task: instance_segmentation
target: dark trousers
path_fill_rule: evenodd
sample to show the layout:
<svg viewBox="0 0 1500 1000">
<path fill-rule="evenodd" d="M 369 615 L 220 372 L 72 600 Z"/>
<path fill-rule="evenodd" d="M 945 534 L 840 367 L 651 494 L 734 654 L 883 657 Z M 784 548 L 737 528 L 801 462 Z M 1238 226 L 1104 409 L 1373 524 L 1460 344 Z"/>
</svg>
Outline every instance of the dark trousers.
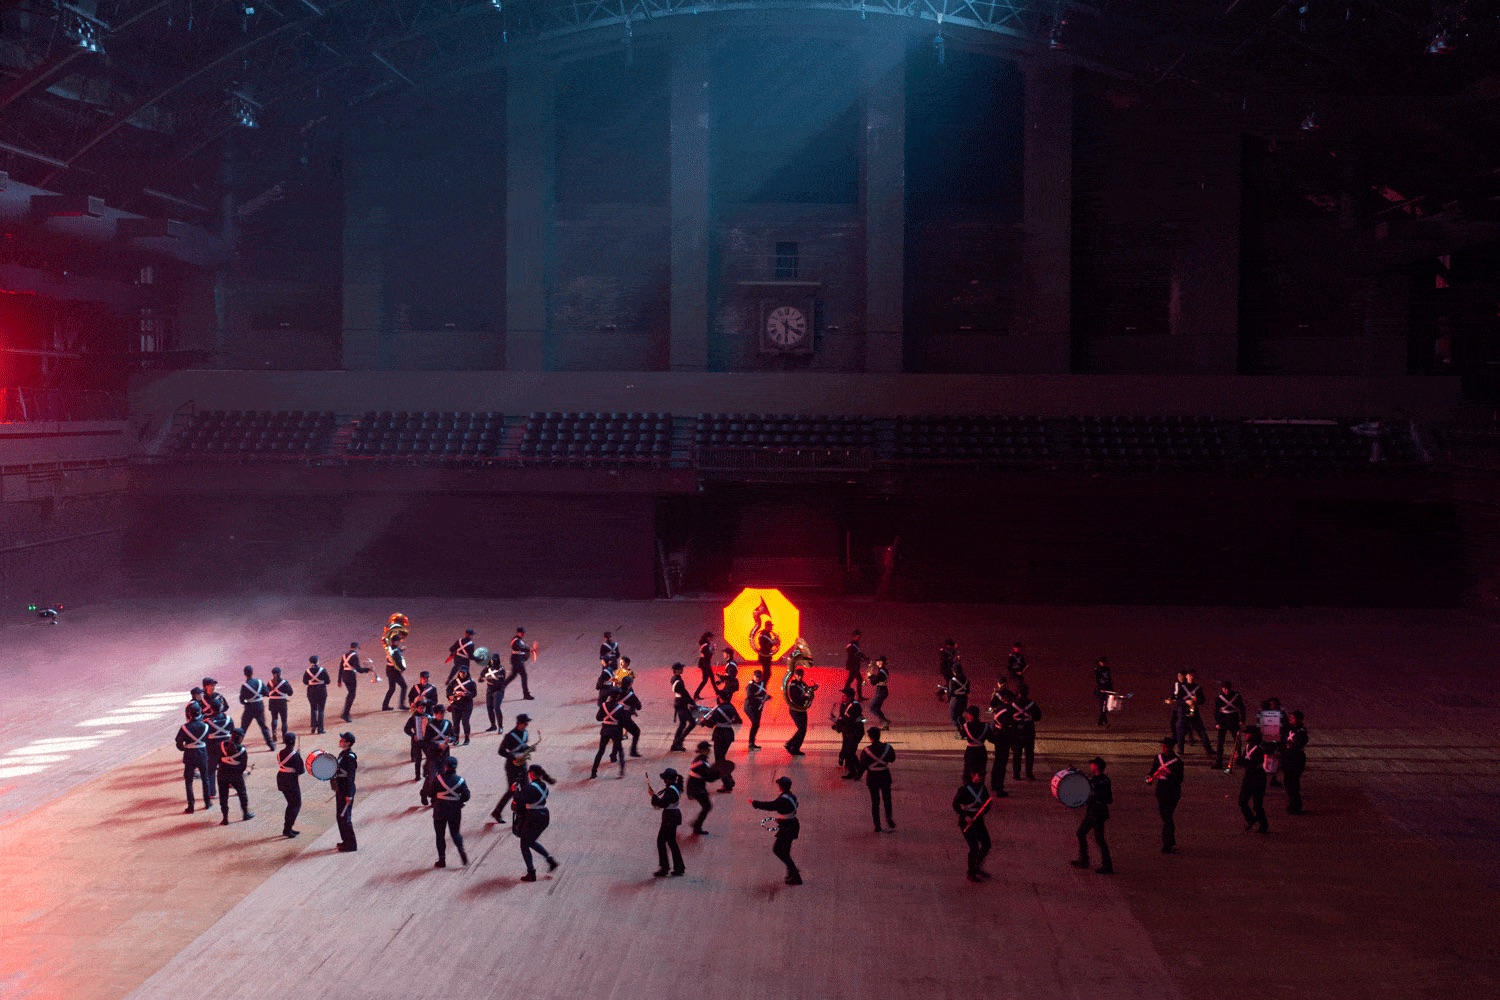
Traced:
<svg viewBox="0 0 1500 1000">
<path fill-rule="evenodd" d="M 781 822 L 776 834 L 773 846 L 773 854 L 784 863 L 789 877 L 800 875 L 799 871 L 791 855 L 792 844 L 797 838 L 799 831 L 799 823 L 795 820 Z"/>
<path fill-rule="evenodd" d="M 860 739 L 864 735 L 861 729 L 851 726 L 848 731 L 841 731 L 841 742 L 838 763 L 844 766 L 848 771 L 853 772 L 857 766 L 856 760 Z"/>
<path fill-rule="evenodd" d="M 768 655 L 760 655 L 758 659 L 759 666 L 762 672 L 762 681 L 769 689 L 772 679 L 772 657 Z"/>
<path fill-rule="evenodd" d="M 864 678 L 859 668 L 846 668 L 846 675 L 844 687 L 851 687 L 856 689 L 856 696 L 859 700 L 863 700 L 865 696 L 864 691 Z"/>
<path fill-rule="evenodd" d="M 280 732 L 284 734 L 289 731 L 288 716 L 288 701 L 284 699 L 274 699 L 269 702 L 270 710 L 270 727 L 273 741 L 278 731 L 278 722 L 280 727 Z"/>
<path fill-rule="evenodd" d="M 709 813 L 714 809 L 713 804 L 706 791 L 695 791 L 689 790 L 686 795 L 700 806 L 700 810 L 691 825 L 694 832 L 699 834 L 703 833 L 703 826 Z"/>
<path fill-rule="evenodd" d="M 452 709 L 452 718 L 455 740 L 459 737 L 461 732 L 463 742 L 468 743 L 471 737 L 471 718 L 473 710 L 473 702 L 467 698 L 455 703 Z"/>
<path fill-rule="evenodd" d="M 1248 781 L 1242 782 L 1238 803 L 1247 826 L 1257 826 L 1260 832 L 1268 832 L 1268 821 L 1264 806 L 1266 786 L 1263 776 L 1259 781 Z"/>
<path fill-rule="evenodd" d="M 684 740 L 694 727 L 695 723 L 691 709 L 687 705 L 676 709 L 677 726 L 673 738 L 671 748 L 675 750 L 685 750 Z"/>
<path fill-rule="evenodd" d="M 1297 815 L 1303 813 L 1303 804 L 1301 794 L 1301 781 L 1306 766 L 1305 759 L 1294 758 L 1291 754 L 1284 752 L 1281 767 L 1282 774 L 1287 796 L 1287 810 L 1289 814 Z"/>
<path fill-rule="evenodd" d="M 869 793 L 872 819 L 875 829 L 880 830 L 880 806 L 882 802 L 887 823 L 894 830 L 892 806 L 892 778 L 889 771 L 872 771 L 867 773 L 866 780 Z"/>
<path fill-rule="evenodd" d="M 346 850 L 357 850 L 357 841 L 352 820 L 352 808 L 354 797 L 341 791 L 335 793 L 336 815 L 337 826 L 339 831 L 342 844 Z"/>
<path fill-rule="evenodd" d="M 213 790 L 207 765 L 207 755 L 205 750 L 191 750 L 183 752 L 184 778 L 186 790 L 186 800 L 189 807 L 193 807 L 195 802 L 193 784 L 195 774 L 200 778 L 203 791 L 204 809 L 209 808 L 212 802 Z"/>
<path fill-rule="evenodd" d="M 1101 727 L 1108 726 L 1108 714 L 1106 708 L 1107 696 L 1103 690 L 1096 690 L 1095 695 L 1098 706 L 1098 712 L 1096 725 Z"/>
<path fill-rule="evenodd" d="M 283 834 L 290 835 L 300 811 L 302 800 L 300 789 L 300 783 L 296 775 L 286 775 L 278 774 L 277 781 L 278 789 L 284 797 L 286 803 L 284 815 Z"/>
<path fill-rule="evenodd" d="M 960 695 L 949 698 L 948 708 L 951 723 L 962 736 L 962 724 L 964 720 L 964 714 L 968 706 L 968 699 L 966 695 Z"/>
<path fill-rule="evenodd" d="M 263 737 L 268 744 L 274 749 L 274 744 L 272 736 L 266 724 L 264 702 L 259 702 L 246 704 L 243 708 L 240 728 L 248 734 L 249 726 L 252 721 L 258 725 Z"/>
<path fill-rule="evenodd" d="M 795 727 L 794 735 L 787 741 L 786 746 L 789 751 L 800 751 L 807 732 L 808 720 L 807 711 L 791 711 L 790 715 Z"/>
<path fill-rule="evenodd" d="M 1162 827 L 1161 837 L 1163 849 L 1174 849 L 1176 844 L 1174 815 L 1181 798 L 1181 788 L 1170 790 L 1163 788 L 1157 791 L 1156 796 Z"/>
<path fill-rule="evenodd" d="M 726 760 L 728 751 L 735 737 L 733 729 L 728 727 L 716 726 L 712 734 L 712 742 L 715 766 L 719 766 L 722 779 L 722 789 L 727 792 L 735 788 L 735 783 L 728 770 L 722 767 Z"/>
<path fill-rule="evenodd" d="M 436 846 L 439 860 L 446 860 L 446 840 L 449 835 L 455 847 L 463 858 L 464 854 L 464 843 L 460 830 L 462 807 L 457 803 L 438 802 L 434 804 L 432 815 Z"/>
<path fill-rule="evenodd" d="M 680 813 L 675 810 L 664 810 L 656 842 L 660 870 L 681 873 L 685 870 L 683 860 L 677 840 L 677 831 L 681 821 Z"/>
<path fill-rule="evenodd" d="M 307 694 L 310 712 L 309 730 L 315 734 L 323 733 L 325 728 L 324 716 L 327 698 L 326 684 L 307 687 Z"/>
<path fill-rule="evenodd" d="M 413 765 L 414 771 L 414 780 L 420 780 L 423 778 L 423 763 L 424 755 L 420 744 L 415 740 L 410 740 L 410 759 Z"/>
<path fill-rule="evenodd" d="M 546 812 L 537 812 L 528 810 L 522 821 L 520 831 L 520 849 L 528 874 L 534 874 L 535 870 L 532 858 L 533 851 L 550 861 L 552 857 L 538 841 L 539 836 L 546 830 L 550 822 L 550 815 Z"/>
<path fill-rule="evenodd" d="M 486 690 L 486 710 L 490 730 L 499 730 L 503 728 L 503 709 L 504 687 L 491 687 Z"/>
<path fill-rule="evenodd" d="M 889 693 L 886 685 L 875 686 L 873 698 L 869 707 L 870 713 L 880 721 L 882 725 L 887 724 L 888 720 L 883 712 L 883 705 Z"/>
<path fill-rule="evenodd" d="M 962 826 L 965 821 L 961 821 L 961 830 L 968 847 L 968 873 L 975 874 L 982 870 L 984 861 L 991 849 L 991 839 L 984 818 L 979 816 L 969 824 L 966 829 Z"/>
<path fill-rule="evenodd" d="M 631 718 L 625 722 L 623 726 L 624 732 L 630 736 L 630 749 L 629 751 L 631 756 L 639 756 L 638 746 L 641 735 L 641 730 L 638 724 Z"/>
<path fill-rule="evenodd" d="M 748 745 L 752 747 L 756 746 L 756 739 L 761 724 L 762 708 L 750 708 L 747 704 L 745 714 L 750 723 L 748 738 Z"/>
<path fill-rule="evenodd" d="M 700 666 L 700 680 L 692 696 L 696 699 L 700 697 L 703 690 L 706 687 L 714 690 L 714 674 L 711 666 L 706 667 Z"/>
<path fill-rule="evenodd" d="M 963 768 L 963 778 L 966 783 L 971 774 L 985 775 L 988 755 L 985 747 L 982 743 L 978 746 L 967 746 L 964 751 Z"/>
<path fill-rule="evenodd" d="M 498 822 L 502 821 L 502 810 L 514 795 L 514 786 L 523 780 L 526 772 L 524 765 L 506 763 L 505 768 L 506 790 L 497 804 L 492 813 L 493 818 Z"/>
<path fill-rule="evenodd" d="M 526 656 L 511 655 L 511 672 L 509 680 L 513 681 L 519 678 L 521 682 L 523 698 L 530 699 L 529 684 L 526 665 Z"/>
<path fill-rule="evenodd" d="M 1017 733 L 1013 748 L 1013 776 L 1014 780 L 1020 780 L 1022 776 L 1023 754 L 1025 775 L 1029 779 L 1033 778 L 1034 757 L 1036 737 L 1034 727 L 1026 726 Z"/>
<path fill-rule="evenodd" d="M 403 672 L 387 665 L 385 672 L 388 683 L 388 687 L 382 703 L 382 710 L 390 709 L 392 696 L 399 690 L 398 707 L 404 710 L 407 706 L 407 685 L 404 679 Z"/>
<path fill-rule="evenodd" d="M 991 775 L 991 788 L 997 794 L 1004 791 L 1008 760 L 1014 746 L 1014 737 L 1010 734 L 1003 731 L 994 743 L 994 757 Z"/>
<path fill-rule="evenodd" d="M 341 715 L 342 720 L 346 722 L 350 722 L 352 709 L 357 693 L 357 682 L 352 681 L 344 685 L 346 692 L 345 700 Z"/>
<path fill-rule="evenodd" d="M 1188 715 L 1184 712 L 1176 712 L 1173 717 L 1173 732 L 1177 742 L 1176 750 L 1179 756 L 1183 754 L 1188 736 L 1193 735 L 1204 750 L 1205 754 L 1211 756 L 1213 752 L 1201 715 L 1196 714 Z"/>
<path fill-rule="evenodd" d="M 1101 856 L 1101 868 L 1112 870 L 1112 860 L 1105 833 L 1105 825 L 1107 818 L 1087 808 L 1077 830 L 1077 837 L 1079 848 L 1079 860 L 1086 864 L 1089 860 L 1088 833 L 1092 831 Z"/>
<path fill-rule="evenodd" d="M 230 794 L 232 790 L 237 794 L 243 815 L 249 813 L 246 787 L 244 781 L 244 771 L 237 769 L 219 769 L 217 779 L 221 812 L 224 817 L 228 817 Z"/>
<path fill-rule="evenodd" d="M 1238 743 L 1238 735 L 1240 727 L 1238 716 L 1231 716 L 1227 717 L 1216 717 L 1216 768 L 1224 768 L 1224 749 L 1227 739 L 1233 752 Z"/>
<path fill-rule="evenodd" d="M 619 772 L 622 779 L 625 773 L 625 754 L 622 743 L 623 731 L 619 725 L 602 727 L 598 746 L 591 770 L 591 776 L 597 776 L 598 768 L 607 747 L 611 749 L 611 760 L 618 759 Z"/>
</svg>

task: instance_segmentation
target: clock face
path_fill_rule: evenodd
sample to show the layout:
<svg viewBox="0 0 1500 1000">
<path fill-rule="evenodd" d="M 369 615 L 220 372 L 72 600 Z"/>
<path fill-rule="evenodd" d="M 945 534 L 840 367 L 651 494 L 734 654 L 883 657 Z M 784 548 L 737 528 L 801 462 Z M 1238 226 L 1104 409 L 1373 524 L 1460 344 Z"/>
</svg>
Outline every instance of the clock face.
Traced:
<svg viewBox="0 0 1500 1000">
<path fill-rule="evenodd" d="M 808 337 L 808 325 L 806 313 L 796 307 L 783 305 L 775 308 L 767 315 L 765 333 L 770 341 L 780 347 L 791 347 L 802 343 Z"/>
</svg>

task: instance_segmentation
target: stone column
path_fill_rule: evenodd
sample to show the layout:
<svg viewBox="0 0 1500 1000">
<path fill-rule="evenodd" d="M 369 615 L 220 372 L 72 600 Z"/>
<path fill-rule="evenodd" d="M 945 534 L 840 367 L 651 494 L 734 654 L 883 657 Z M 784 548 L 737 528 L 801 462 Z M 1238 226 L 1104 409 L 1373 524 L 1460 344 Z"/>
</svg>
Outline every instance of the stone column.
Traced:
<svg viewBox="0 0 1500 1000">
<path fill-rule="evenodd" d="M 1044 58 L 1021 65 L 1025 77 L 1024 170 L 1024 295 L 1019 308 L 1016 331 L 1039 339 L 1026 353 L 1033 371 L 1062 373 L 1069 371 L 1071 354 L 1071 300 L 1072 96 L 1071 67 L 1061 61 Z"/>
<path fill-rule="evenodd" d="M 549 367 L 549 295 L 553 261 L 555 192 L 554 188 L 555 120 L 550 71 L 541 63 L 523 62 L 508 69 L 506 93 L 507 181 L 506 224 L 506 369 L 521 371 L 539 371 Z"/>
<path fill-rule="evenodd" d="M 903 369 L 904 349 L 905 136 L 905 37 L 900 33 L 866 38 L 863 61 L 865 114 L 865 134 L 863 190 L 866 262 L 865 371 L 898 372 Z"/>
<path fill-rule="evenodd" d="M 708 369 L 709 307 L 709 127 L 710 121 L 709 48 L 701 25 L 680 25 L 674 35 L 670 88 L 670 200 L 671 222 L 670 366 L 673 371 L 704 371 Z"/>
</svg>

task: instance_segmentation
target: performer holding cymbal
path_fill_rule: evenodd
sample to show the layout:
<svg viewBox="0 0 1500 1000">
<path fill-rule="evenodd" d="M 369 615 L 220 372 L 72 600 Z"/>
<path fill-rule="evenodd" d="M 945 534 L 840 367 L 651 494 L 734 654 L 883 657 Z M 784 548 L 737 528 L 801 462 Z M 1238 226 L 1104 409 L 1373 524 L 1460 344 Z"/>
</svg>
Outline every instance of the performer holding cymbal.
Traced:
<svg viewBox="0 0 1500 1000">
<path fill-rule="evenodd" d="M 677 838 L 677 830 L 681 823 L 681 778 L 674 768 L 668 767 L 659 773 L 664 785 L 660 792 L 653 790 L 648 776 L 647 785 L 651 805 L 662 813 L 656 844 L 658 853 L 659 868 L 653 873 L 654 877 L 681 876 L 686 872 Z"/>
</svg>

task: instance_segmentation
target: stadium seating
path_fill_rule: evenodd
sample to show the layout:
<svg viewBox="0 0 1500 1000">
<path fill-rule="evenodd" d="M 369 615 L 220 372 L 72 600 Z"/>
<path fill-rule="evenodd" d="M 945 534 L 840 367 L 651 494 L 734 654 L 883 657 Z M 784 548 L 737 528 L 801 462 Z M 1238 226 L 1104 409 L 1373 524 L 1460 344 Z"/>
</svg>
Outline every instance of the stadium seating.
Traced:
<svg viewBox="0 0 1500 1000">
<path fill-rule="evenodd" d="M 332 411 L 203 411 L 193 415 L 175 428 L 168 445 L 168 452 L 181 456 L 222 459 L 305 459 L 325 453 L 337 425 L 337 418 Z"/>
<path fill-rule="evenodd" d="M 671 459 L 674 420 L 670 413 L 612 412 L 549 412 L 532 412 L 526 422 L 520 447 L 522 463 L 589 465 L 662 465 Z"/>
<path fill-rule="evenodd" d="M 1037 417 L 985 416 L 963 417 L 897 417 L 891 459 L 897 462 L 923 465 L 972 463 L 997 465 L 1030 466 L 1051 464 L 1057 457 L 1051 444 L 1047 422 Z"/>
<path fill-rule="evenodd" d="M 874 446 L 876 437 L 875 422 L 872 418 L 859 416 L 825 416 L 737 414 L 699 414 L 695 426 L 694 443 L 697 448 L 868 448 Z"/>
<path fill-rule="evenodd" d="M 345 454 L 350 460 L 383 460 L 417 462 L 468 462 L 492 460 L 499 455 L 504 441 L 504 417 L 496 412 L 427 411 L 423 412 L 368 411 L 356 423 Z"/>
</svg>

